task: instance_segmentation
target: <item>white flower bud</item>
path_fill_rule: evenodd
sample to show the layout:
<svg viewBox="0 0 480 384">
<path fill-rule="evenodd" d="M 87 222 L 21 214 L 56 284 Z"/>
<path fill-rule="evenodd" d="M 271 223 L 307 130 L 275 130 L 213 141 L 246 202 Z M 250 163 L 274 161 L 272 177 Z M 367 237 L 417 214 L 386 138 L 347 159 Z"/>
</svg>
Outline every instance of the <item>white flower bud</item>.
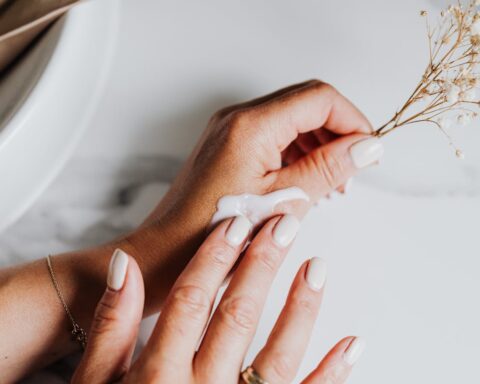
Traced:
<svg viewBox="0 0 480 384">
<path fill-rule="evenodd" d="M 476 92 L 475 88 L 471 88 L 467 90 L 463 93 L 463 100 L 466 101 L 471 102 L 476 100 Z"/>
<path fill-rule="evenodd" d="M 449 104 L 454 104 L 458 102 L 459 101 L 459 97 L 460 91 L 459 87 L 455 85 L 451 85 L 453 86 L 449 86 L 445 89 L 446 95 L 446 99 Z"/>
<path fill-rule="evenodd" d="M 457 117 L 457 119 L 458 123 L 462 125 L 466 125 L 470 123 L 472 119 L 470 115 L 471 114 L 465 113 L 461 114 Z"/>
<path fill-rule="evenodd" d="M 480 20 L 477 20 L 471 24 L 470 30 L 472 35 L 480 35 Z"/>
<path fill-rule="evenodd" d="M 441 128 L 445 130 L 451 127 L 452 123 L 451 119 L 448 118 L 444 116 L 440 117 L 436 120 L 436 121 Z"/>
</svg>

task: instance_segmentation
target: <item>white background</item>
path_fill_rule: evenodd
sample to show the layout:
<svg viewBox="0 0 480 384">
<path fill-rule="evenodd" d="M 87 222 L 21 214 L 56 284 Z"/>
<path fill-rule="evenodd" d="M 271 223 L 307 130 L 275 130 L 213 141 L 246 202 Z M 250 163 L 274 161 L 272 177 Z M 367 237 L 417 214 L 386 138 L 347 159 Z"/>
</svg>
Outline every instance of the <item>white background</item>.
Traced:
<svg viewBox="0 0 480 384">
<path fill-rule="evenodd" d="M 386 153 L 381 166 L 359 177 L 348 196 L 320 204 L 305 220 L 296 243 L 274 285 L 248 361 L 262 345 L 281 306 L 293 275 L 303 260 L 312 256 L 324 257 L 330 266 L 324 305 L 299 377 L 305 376 L 332 345 L 343 336 L 360 334 L 367 339 L 368 347 L 354 371 L 351 383 L 428 383 L 443 384 L 480 382 L 478 367 L 480 336 L 479 280 L 480 262 L 478 247 L 480 204 L 478 129 L 474 124 L 459 133 L 458 141 L 468 159 L 459 163 L 441 135 L 431 128 L 411 129 L 385 139 Z M 320 78 L 332 83 L 360 107 L 376 126 L 387 120 L 416 84 L 427 61 L 424 22 L 418 15 L 421 8 L 435 10 L 435 3 L 415 0 L 390 1 L 380 0 L 220 1 L 124 0 L 119 41 L 108 83 L 90 128 L 75 155 L 76 161 L 106 158 L 120 162 L 132 155 L 165 155 L 183 159 L 188 154 L 211 114 L 222 106 L 263 94 L 292 83 L 312 78 Z"/>
</svg>

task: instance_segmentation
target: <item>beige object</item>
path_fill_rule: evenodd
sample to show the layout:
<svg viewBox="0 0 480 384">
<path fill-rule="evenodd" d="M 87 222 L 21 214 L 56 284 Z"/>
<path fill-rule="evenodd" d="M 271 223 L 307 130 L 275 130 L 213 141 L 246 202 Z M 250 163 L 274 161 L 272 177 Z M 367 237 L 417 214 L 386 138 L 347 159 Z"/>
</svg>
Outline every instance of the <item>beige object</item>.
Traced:
<svg viewBox="0 0 480 384">
<path fill-rule="evenodd" d="M 63 14 L 81 0 L 0 0 L 0 72 L 4 70 L 49 24 Z"/>
</svg>

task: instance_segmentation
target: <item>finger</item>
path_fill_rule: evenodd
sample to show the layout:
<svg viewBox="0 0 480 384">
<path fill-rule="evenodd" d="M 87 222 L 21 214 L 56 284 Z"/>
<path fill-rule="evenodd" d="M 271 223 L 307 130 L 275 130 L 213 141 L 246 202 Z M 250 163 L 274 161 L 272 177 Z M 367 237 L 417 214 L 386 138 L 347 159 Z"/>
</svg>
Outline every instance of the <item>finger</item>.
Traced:
<svg viewBox="0 0 480 384">
<path fill-rule="evenodd" d="M 321 145 L 319 141 L 313 132 L 306 132 L 308 133 L 301 134 L 299 135 L 295 141 L 295 142 L 302 150 L 305 154 L 307 154 L 316 149 Z"/>
<path fill-rule="evenodd" d="M 126 373 L 129 368 L 143 312 L 144 296 L 143 281 L 140 270 L 135 260 L 124 252 L 118 249 L 114 253 L 110 263 L 107 281 L 108 286 L 96 309 L 94 317 L 89 334 L 89 338 L 85 352 L 71 383 L 93 383 L 114 382 L 118 380 Z"/>
<path fill-rule="evenodd" d="M 326 264 L 322 259 L 314 258 L 302 265 L 293 283 L 286 303 L 265 346 L 255 359 L 252 365 L 261 377 L 269 383 L 291 383 L 295 377 L 308 344 L 320 307 L 326 275 Z"/>
<path fill-rule="evenodd" d="M 357 361 L 365 348 L 365 344 L 364 340 L 358 337 L 348 337 L 338 342 L 321 362 L 317 368 L 301 383 L 306 384 L 344 384 L 351 372 L 353 366 Z"/>
<path fill-rule="evenodd" d="M 343 135 L 354 133 L 372 134 L 373 128 L 366 118 L 354 105 L 333 87 L 320 81 L 314 81 L 295 91 L 288 93 L 268 102 L 252 108 L 248 120 L 257 122 L 254 129 L 260 131 L 269 145 L 276 145 L 281 152 L 301 134 L 312 131 L 323 127 L 336 134 Z"/>
<path fill-rule="evenodd" d="M 283 164 L 285 165 L 289 165 L 293 163 L 302 157 L 306 154 L 299 148 L 295 142 L 294 142 L 283 152 L 282 156 Z"/>
<path fill-rule="evenodd" d="M 313 133 L 317 138 L 321 145 L 325 145 L 339 137 L 339 135 L 332 132 L 327 129 L 323 128 L 321 128 L 314 131 L 313 132 Z"/>
<path fill-rule="evenodd" d="M 323 128 L 318 130 L 314 131 L 314 133 L 317 138 L 322 145 L 324 145 L 338 138 L 339 136 Z M 346 194 L 350 188 L 352 183 L 353 178 L 349 178 L 345 183 L 339 186 L 336 190 L 338 192 L 342 194 Z"/>
<path fill-rule="evenodd" d="M 275 188 L 284 188 L 293 185 L 300 187 L 315 201 L 335 190 L 350 178 L 356 174 L 359 169 L 366 167 L 377 162 L 383 154 L 383 146 L 378 139 L 370 137 L 362 134 L 351 134 L 339 138 L 325 145 L 320 147 L 301 158 L 292 164 L 273 173 L 276 177 Z"/>
<path fill-rule="evenodd" d="M 176 365 L 183 368 L 191 364 L 198 344 L 210 316 L 211 308 L 219 288 L 236 261 L 241 251 L 251 229 L 251 224 L 245 217 L 239 216 L 234 219 L 223 222 L 211 233 L 174 284 L 154 330 L 140 359 L 140 363 L 154 368 L 164 361 L 168 361 L 169 365 Z"/>
<path fill-rule="evenodd" d="M 239 372 L 247 349 L 255 332 L 258 321 L 271 284 L 285 255 L 299 228 L 299 221 L 292 215 L 286 215 L 281 218 L 277 217 L 269 221 L 259 232 L 252 242 L 233 277 L 213 316 L 195 360 L 195 369 L 202 378 L 213 377 L 226 377 L 233 372 Z"/>
</svg>

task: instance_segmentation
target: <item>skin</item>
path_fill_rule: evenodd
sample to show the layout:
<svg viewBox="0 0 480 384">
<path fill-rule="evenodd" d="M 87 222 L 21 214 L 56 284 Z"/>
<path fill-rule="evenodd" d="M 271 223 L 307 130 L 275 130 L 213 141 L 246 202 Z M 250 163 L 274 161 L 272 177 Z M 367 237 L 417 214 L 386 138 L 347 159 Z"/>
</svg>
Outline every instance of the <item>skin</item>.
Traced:
<svg viewBox="0 0 480 384">
<path fill-rule="evenodd" d="M 280 246 L 274 241 L 273 234 L 280 218 L 276 217 L 265 224 L 253 240 L 233 275 L 230 283 L 213 314 L 211 310 L 221 284 L 239 257 L 244 244 L 234 247 L 225 240 L 231 219 L 218 226 L 202 245 L 178 279 L 172 289 L 147 345 L 136 362 L 131 365 L 131 358 L 142 313 L 143 300 L 143 283 L 140 271 L 134 259 L 130 258 L 125 283 L 119 291 L 107 288 L 97 308 L 91 331 L 92 336 L 82 360 L 72 380 L 73 384 L 114 382 L 131 383 L 243 383 L 238 374 L 243 366 L 243 360 L 256 329 L 271 284 L 288 250 Z M 266 344 L 251 364 L 265 381 L 281 384 L 293 382 L 304 353 L 319 310 L 324 288 L 312 289 L 306 279 L 307 262 L 302 264 L 294 280 L 284 307 Z M 338 343 L 302 383 L 307 384 L 344 384 L 352 368 L 342 356 L 354 338 L 348 337 Z"/>
<path fill-rule="evenodd" d="M 53 266 L 64 297 L 78 323 L 88 331 L 98 302 L 102 294 L 110 257 L 115 248 L 121 248 L 136 259 L 145 283 L 145 304 L 143 310 L 144 316 L 160 311 L 175 281 L 207 236 L 207 229 L 218 199 L 227 194 L 251 193 L 262 194 L 295 185 L 302 188 L 311 198 L 310 203 L 298 202 L 278 206 L 278 213 L 292 213 L 300 218 L 307 212 L 311 204 L 339 188 L 358 171 L 353 164 L 349 151 L 352 145 L 368 137 L 372 131 L 371 125 L 358 109 L 331 86 L 316 80 L 312 80 L 286 88 L 255 100 L 222 109 L 212 117 L 203 135 L 167 194 L 138 229 L 97 247 L 53 256 Z M 77 350 L 79 346 L 71 340 L 69 333 L 70 325 L 50 280 L 45 259 L 0 271 L 0 371 L 5 382 L 14 382 L 29 373 Z"/>
</svg>

